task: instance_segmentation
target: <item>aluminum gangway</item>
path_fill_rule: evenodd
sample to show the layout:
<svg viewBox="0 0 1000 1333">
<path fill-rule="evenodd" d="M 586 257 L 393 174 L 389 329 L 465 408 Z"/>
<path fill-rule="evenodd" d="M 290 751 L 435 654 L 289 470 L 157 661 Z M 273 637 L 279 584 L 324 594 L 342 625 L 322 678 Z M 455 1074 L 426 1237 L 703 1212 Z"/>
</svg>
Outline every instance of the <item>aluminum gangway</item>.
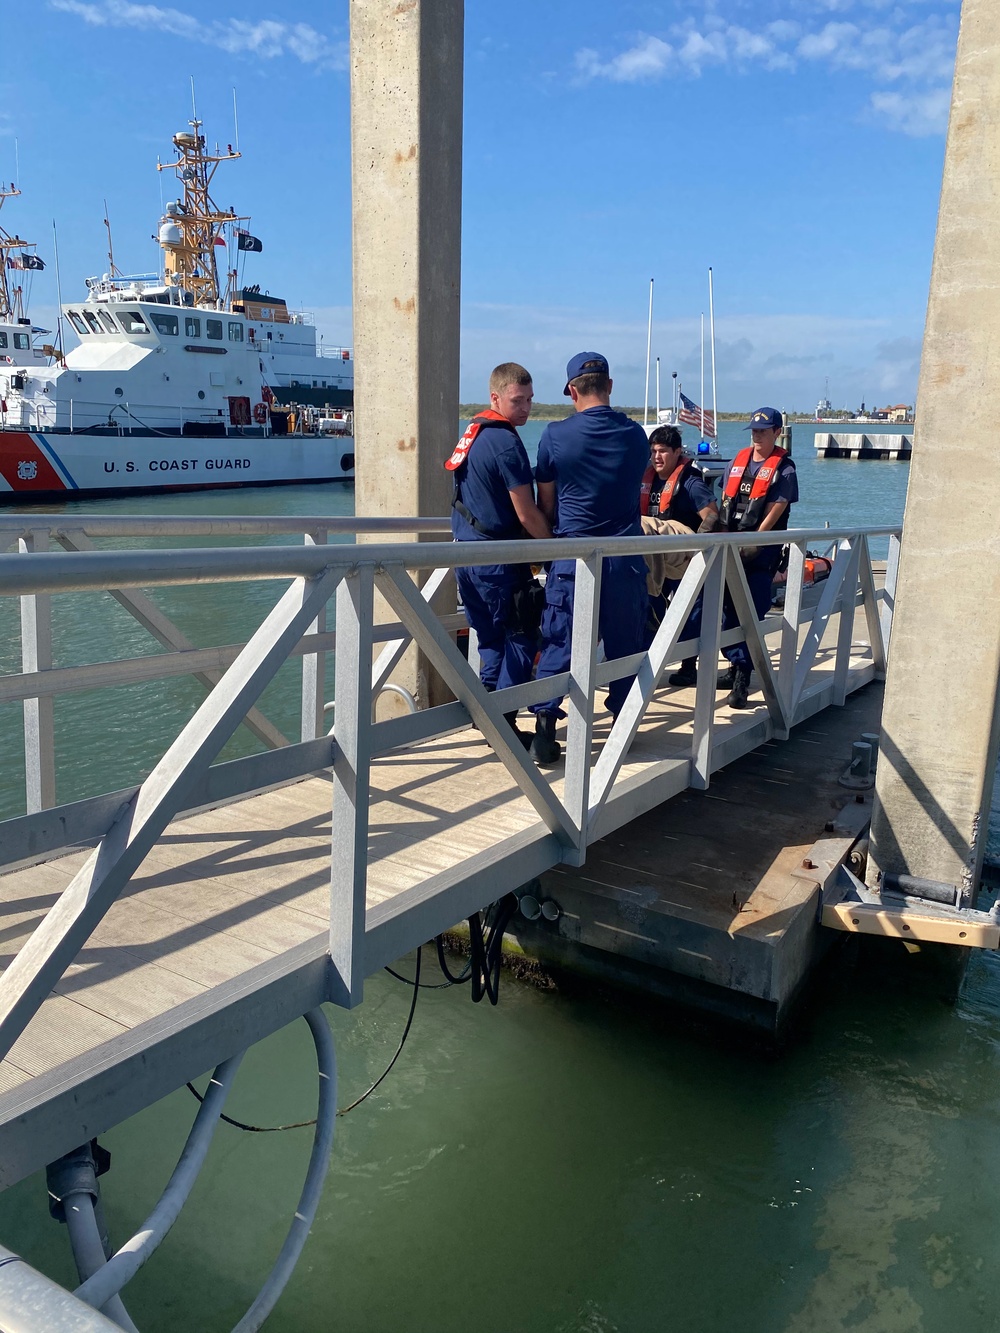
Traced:
<svg viewBox="0 0 1000 1333">
<path fill-rule="evenodd" d="M 582 866 L 589 844 L 689 787 L 707 790 L 714 771 L 885 674 L 899 546 L 898 528 L 793 530 L 789 533 L 497 542 L 490 555 L 497 562 L 577 561 L 571 669 L 562 676 L 488 694 L 457 645 L 452 570 L 482 558 L 478 546 L 397 537 L 441 534 L 441 520 L 197 519 L 35 515 L 2 517 L 0 598 L 18 608 L 22 669 L 0 676 L 0 703 L 21 707 L 26 779 L 25 812 L 0 823 L 0 912 L 5 950 L 0 990 L 0 1187 L 7 1187 L 326 1001 L 351 1007 L 362 1001 L 364 978 L 555 865 Z M 207 694 L 140 784 L 62 804 L 57 797 L 55 698 L 182 676 L 197 678 Z M 693 556 L 648 651 L 615 661 L 601 661 L 598 614 L 604 557 L 683 551 Z M 238 599 L 242 584 L 273 582 L 277 600 L 245 643 L 194 645 L 156 602 L 157 589 L 210 584 Z M 56 664 L 52 630 L 63 610 L 109 594 L 164 651 L 85 663 Z M 402 657 L 415 645 L 454 698 L 435 707 L 378 720 L 376 704 Z M 535 767 L 503 716 L 565 693 L 565 763 L 548 771 Z M 777 542 L 790 547 L 784 606 L 757 623 L 739 549 Z M 757 705 L 736 713 L 715 692 L 719 649 L 746 637 L 760 688 Z M 266 717 L 261 696 L 282 666 L 301 660 L 301 734 L 292 742 Z M 665 672 L 697 648 L 705 665 L 694 690 L 665 689 Z M 627 702 L 613 725 L 600 697 L 609 680 L 634 675 Z M 260 752 L 217 763 L 221 749 L 241 726 L 254 735 Z M 831 550 L 831 576 L 814 589 L 806 585 L 807 550 Z M 700 640 L 679 640 L 697 597 L 704 605 Z M 205 538 L 259 541 L 248 546 L 175 546 Z M 720 629 L 727 588 L 741 626 Z M 143 549 L 108 549 L 97 544 L 139 537 Z M 884 571 L 871 560 L 875 540 L 889 548 Z M 292 533 L 304 544 L 259 544 Z"/>
</svg>

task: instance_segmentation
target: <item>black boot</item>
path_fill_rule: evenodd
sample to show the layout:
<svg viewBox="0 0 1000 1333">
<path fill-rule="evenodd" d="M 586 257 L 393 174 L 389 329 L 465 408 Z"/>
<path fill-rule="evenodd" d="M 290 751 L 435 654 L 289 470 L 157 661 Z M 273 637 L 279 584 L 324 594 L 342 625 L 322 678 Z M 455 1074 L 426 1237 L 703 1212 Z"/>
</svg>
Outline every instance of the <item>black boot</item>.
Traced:
<svg viewBox="0 0 1000 1333">
<path fill-rule="evenodd" d="M 512 729 L 515 735 L 525 749 L 530 749 L 532 743 L 532 739 L 531 735 L 521 730 L 517 725 L 517 711 L 504 714 L 505 720 Z"/>
<path fill-rule="evenodd" d="M 742 709 L 747 708 L 750 679 L 750 671 L 745 667 L 733 666 L 733 684 L 727 702 L 729 707 L 736 709 Z"/>
<path fill-rule="evenodd" d="M 556 764 L 561 757 L 561 748 L 555 737 L 556 715 L 552 713 L 536 713 L 535 718 L 535 733 L 530 745 L 530 754 L 537 764 L 546 766 Z"/>
<path fill-rule="evenodd" d="M 719 674 L 717 681 L 717 690 L 730 690 L 733 688 L 735 676 L 734 674 L 735 670 L 732 664 L 727 669 L 727 670 Z"/>
<path fill-rule="evenodd" d="M 679 669 L 668 676 L 668 685 L 675 687 L 690 687 L 697 684 L 697 659 L 692 657 L 683 660 Z"/>
</svg>

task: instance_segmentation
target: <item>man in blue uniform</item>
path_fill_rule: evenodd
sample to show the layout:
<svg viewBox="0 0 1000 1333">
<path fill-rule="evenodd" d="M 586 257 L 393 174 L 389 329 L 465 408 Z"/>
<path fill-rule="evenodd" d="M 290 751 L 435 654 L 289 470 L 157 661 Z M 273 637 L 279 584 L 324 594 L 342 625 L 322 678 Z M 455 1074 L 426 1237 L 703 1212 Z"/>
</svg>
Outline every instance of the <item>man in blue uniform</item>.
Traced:
<svg viewBox="0 0 1000 1333">
<path fill-rule="evenodd" d="M 723 531 L 760 532 L 787 530 L 790 505 L 798 500 L 797 476 L 793 461 L 776 443 L 782 429 L 782 414 L 774 408 L 762 408 L 753 413 L 748 426 L 753 444 L 740 451 L 730 464 L 724 481 L 721 520 Z M 763 619 L 771 604 L 772 581 L 781 559 L 781 545 L 745 548 L 742 557 L 749 590 L 758 619 Z M 722 650 L 730 663 L 730 669 L 719 677 L 719 687 L 730 690 L 728 705 L 739 710 L 747 706 L 752 664 L 745 641 Z M 691 685 L 696 681 L 695 659 L 690 658 L 670 678 L 670 684 Z M 722 630 L 734 628 L 739 622 L 728 592 L 724 600 Z M 700 632 L 700 607 L 694 608 L 683 637 L 696 637 Z"/>
<path fill-rule="evenodd" d="M 526 368 L 515 363 L 504 363 L 493 370 L 490 379 L 490 409 L 473 419 L 445 467 L 454 475 L 452 526 L 454 540 L 483 543 L 528 535 L 542 539 L 552 535 L 550 526 L 535 502 L 531 465 L 517 431 L 529 418 L 533 397 L 532 379 Z M 489 692 L 530 680 L 537 644 L 537 623 L 531 625 L 531 598 L 524 593 L 534 583 L 530 565 L 483 564 L 455 569 L 467 621 L 477 634 L 480 658 L 480 679 Z M 532 739 L 517 729 L 515 711 L 506 718 L 527 748 Z"/>
<path fill-rule="evenodd" d="M 572 399 L 575 415 L 547 426 L 540 440 L 535 474 L 539 506 L 558 537 L 641 535 L 638 492 L 649 460 L 649 445 L 642 427 L 609 406 L 612 386 L 607 359 L 596 352 L 576 354 L 568 363 L 565 395 Z M 641 651 L 647 600 L 644 559 L 640 556 L 607 558 L 604 562 L 599 617 L 606 658 L 613 659 Z M 575 582 L 575 560 L 553 561 L 546 582 L 546 604 L 542 619 L 542 650 L 536 674 L 540 679 L 569 669 Z M 530 751 L 538 764 L 554 764 L 562 753 L 555 739 L 556 720 L 563 715 L 558 698 L 535 707 L 536 728 Z M 624 705 L 633 677 L 611 683 L 606 704 L 615 717 Z"/>
</svg>

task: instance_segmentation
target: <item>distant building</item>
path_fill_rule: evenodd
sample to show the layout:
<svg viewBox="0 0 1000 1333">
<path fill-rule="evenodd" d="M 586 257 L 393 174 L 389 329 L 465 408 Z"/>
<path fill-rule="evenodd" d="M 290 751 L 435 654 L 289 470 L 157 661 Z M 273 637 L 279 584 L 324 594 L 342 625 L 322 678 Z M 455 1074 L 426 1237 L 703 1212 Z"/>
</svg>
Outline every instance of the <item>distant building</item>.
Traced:
<svg viewBox="0 0 1000 1333">
<path fill-rule="evenodd" d="M 886 409 L 886 419 L 892 423 L 903 424 L 913 421 L 913 408 L 904 404 L 899 404 Z"/>
</svg>

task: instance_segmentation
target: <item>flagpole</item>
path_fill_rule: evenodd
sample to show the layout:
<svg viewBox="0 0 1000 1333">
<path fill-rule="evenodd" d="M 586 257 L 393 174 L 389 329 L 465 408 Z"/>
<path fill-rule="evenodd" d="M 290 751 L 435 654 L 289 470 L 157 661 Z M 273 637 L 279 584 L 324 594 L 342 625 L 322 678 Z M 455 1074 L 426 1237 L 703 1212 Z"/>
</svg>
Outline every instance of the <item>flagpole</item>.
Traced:
<svg viewBox="0 0 1000 1333">
<path fill-rule="evenodd" d="M 705 382 L 705 327 L 704 314 L 702 311 L 701 316 L 701 342 L 700 346 L 701 356 L 701 367 L 700 396 L 699 400 L 700 408 L 702 432 L 702 438 L 705 439 L 704 422 Z"/>
<path fill-rule="evenodd" d="M 711 363 L 713 403 L 714 438 L 718 446 L 718 419 L 717 396 L 716 359 L 713 272 L 711 265 L 708 270 L 709 286 Z"/>
<path fill-rule="evenodd" d="M 647 426 L 648 420 L 649 378 L 650 374 L 651 340 L 653 305 L 653 295 L 654 281 L 651 277 L 649 292 L 649 305 L 647 339 L 647 347 L 644 402 L 644 415 L 643 426 Z"/>
<path fill-rule="evenodd" d="M 660 359 L 657 355 L 655 366 L 656 374 L 656 422 L 659 423 L 660 413 Z"/>
</svg>

